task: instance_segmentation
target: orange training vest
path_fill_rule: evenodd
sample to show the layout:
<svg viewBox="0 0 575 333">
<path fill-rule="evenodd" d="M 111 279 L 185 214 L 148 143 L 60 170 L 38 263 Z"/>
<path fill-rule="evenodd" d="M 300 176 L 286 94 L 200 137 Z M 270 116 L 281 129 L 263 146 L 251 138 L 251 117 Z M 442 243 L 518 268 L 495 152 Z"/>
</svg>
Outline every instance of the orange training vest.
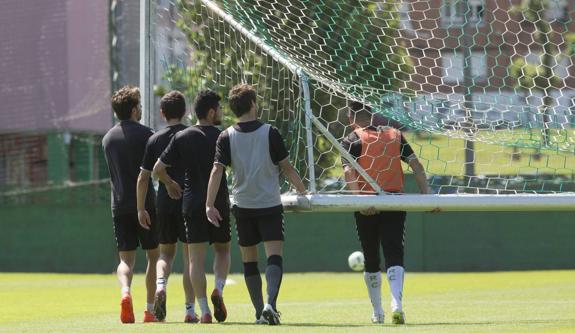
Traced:
<svg viewBox="0 0 575 333">
<path fill-rule="evenodd" d="M 377 129 L 369 128 L 358 128 L 354 131 L 358 136 L 361 141 L 362 147 L 361 155 L 357 161 L 360 166 L 371 176 L 383 190 L 389 192 L 403 192 L 404 176 L 401 164 L 401 132 L 395 128 L 387 127 L 378 127 Z M 361 194 L 372 194 L 375 192 L 371 185 L 359 174 L 358 183 Z"/>
</svg>

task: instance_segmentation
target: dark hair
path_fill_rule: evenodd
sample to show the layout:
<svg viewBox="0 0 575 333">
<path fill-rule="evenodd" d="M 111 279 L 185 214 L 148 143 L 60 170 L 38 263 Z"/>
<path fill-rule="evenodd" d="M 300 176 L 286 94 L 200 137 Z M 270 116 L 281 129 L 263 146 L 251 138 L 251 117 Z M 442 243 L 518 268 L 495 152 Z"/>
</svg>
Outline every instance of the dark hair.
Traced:
<svg viewBox="0 0 575 333">
<path fill-rule="evenodd" d="M 361 121 L 370 121 L 372 117 L 372 112 L 371 107 L 360 102 L 356 101 L 350 101 L 348 105 L 349 105 L 349 116 L 353 118 L 355 122 L 356 121 L 360 120 Z"/>
<path fill-rule="evenodd" d="M 174 119 L 181 119 L 185 115 L 186 109 L 186 104 L 184 95 L 178 91 L 170 91 L 162 97 L 160 103 L 160 107 L 167 120 Z"/>
<path fill-rule="evenodd" d="M 240 117 L 250 111 L 252 103 L 256 101 L 256 92 L 254 88 L 250 85 L 246 84 L 239 84 L 231 88 L 228 96 L 230 108 L 234 114 L 238 117 Z"/>
<path fill-rule="evenodd" d="M 119 120 L 128 120 L 130 119 L 133 108 L 138 107 L 140 102 L 140 92 L 138 87 L 128 85 L 123 87 L 114 93 L 111 100 L 113 110 Z"/>
<path fill-rule="evenodd" d="M 200 91 L 196 97 L 194 107 L 194 111 L 199 119 L 205 119 L 207 116 L 210 109 L 215 109 L 218 107 L 221 97 L 212 90 L 204 90 Z"/>
</svg>

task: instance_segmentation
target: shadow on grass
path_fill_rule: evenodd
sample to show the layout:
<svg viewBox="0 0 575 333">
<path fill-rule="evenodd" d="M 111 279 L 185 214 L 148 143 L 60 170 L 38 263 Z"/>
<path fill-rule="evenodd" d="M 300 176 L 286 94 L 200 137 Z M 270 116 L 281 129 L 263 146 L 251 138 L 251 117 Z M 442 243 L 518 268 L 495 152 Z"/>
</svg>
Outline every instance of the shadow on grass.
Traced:
<svg viewBox="0 0 575 333">
<path fill-rule="evenodd" d="M 390 322 L 383 325 L 379 325 L 368 323 L 363 324 L 329 323 L 293 322 L 284 322 L 279 326 L 288 327 L 307 327 L 358 328 L 373 328 L 378 326 L 389 327 L 419 327 L 448 326 L 452 327 L 461 326 L 493 326 L 515 324 L 555 324 L 575 322 L 575 318 L 570 319 L 542 320 L 535 319 L 533 320 L 489 321 L 482 322 L 478 321 L 472 322 L 440 322 L 418 323 L 407 323 L 404 325 L 392 325 Z M 234 326 L 268 326 L 266 325 L 258 325 L 253 322 L 229 322 L 219 323 L 215 322 L 211 325 Z M 194 327 L 206 325 L 204 324 L 185 324 L 181 322 L 162 322 L 155 325 L 171 325 L 175 324 L 182 325 L 189 325 Z"/>
<path fill-rule="evenodd" d="M 404 326 L 411 327 L 442 326 L 490 326 L 514 324 L 554 324 L 575 322 L 575 318 L 571 319 L 543 320 L 521 320 L 505 321 L 465 322 L 441 322 L 419 323 L 408 323 L 404 325 L 394 325 L 387 323 L 380 326 L 391 327 L 399 327 Z M 317 323 L 301 323 L 285 322 L 280 325 L 286 327 L 331 327 L 335 328 L 350 327 L 360 328 L 367 327 L 373 328 L 379 325 L 369 323 L 363 324 L 347 324 L 343 323 L 339 324 Z M 219 325 L 224 325 L 257 326 L 261 326 L 250 322 L 224 322 Z"/>
<path fill-rule="evenodd" d="M 543 324 L 564 323 L 575 322 L 575 318 L 570 319 L 554 319 L 542 320 L 538 319 L 530 320 L 514 320 L 504 321 L 506 320 L 498 321 L 472 322 L 443 322 L 421 323 L 409 323 L 405 325 L 414 327 L 421 326 L 459 326 L 482 325 L 486 326 L 493 325 L 523 324 Z"/>
<path fill-rule="evenodd" d="M 373 327 L 373 324 L 344 324 L 346 323 L 339 324 L 335 324 L 313 323 L 302 323 L 282 322 L 280 326 L 289 327 L 335 327 L 333 328 L 340 327 Z M 256 325 L 255 323 L 247 322 L 224 322 L 219 325 L 239 325 L 243 326 L 247 325 L 252 326 L 269 326 L 267 325 Z"/>
</svg>

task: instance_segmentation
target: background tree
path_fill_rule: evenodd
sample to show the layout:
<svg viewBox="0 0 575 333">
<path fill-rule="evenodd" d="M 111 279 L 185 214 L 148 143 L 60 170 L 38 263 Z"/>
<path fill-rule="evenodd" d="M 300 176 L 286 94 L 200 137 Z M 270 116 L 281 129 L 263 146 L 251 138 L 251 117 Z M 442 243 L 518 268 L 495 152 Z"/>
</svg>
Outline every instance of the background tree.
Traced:
<svg viewBox="0 0 575 333">
<path fill-rule="evenodd" d="M 563 56 L 572 56 L 573 50 L 569 45 L 573 43 L 575 34 L 568 32 L 566 22 L 549 21 L 547 14 L 551 8 L 552 4 L 549 0 L 523 0 L 519 6 L 512 7 L 511 13 L 520 14 L 522 27 L 531 27 L 533 40 L 541 50 L 541 54 L 536 62 L 528 62 L 526 57 L 518 56 L 513 59 L 509 70 L 510 74 L 516 81 L 516 89 L 531 94 L 543 94 L 543 103 L 539 112 L 542 116 L 542 144 L 547 147 L 552 143 L 549 129 L 551 120 L 550 113 L 553 108 L 558 105 L 556 99 L 553 95 L 553 90 L 564 88 L 565 83 L 563 79 L 556 74 L 559 65 L 559 61 Z M 552 5 L 557 6 L 560 4 L 555 1 Z M 563 50 L 558 46 L 563 45 Z M 534 52 L 531 48 L 528 52 Z"/>
</svg>

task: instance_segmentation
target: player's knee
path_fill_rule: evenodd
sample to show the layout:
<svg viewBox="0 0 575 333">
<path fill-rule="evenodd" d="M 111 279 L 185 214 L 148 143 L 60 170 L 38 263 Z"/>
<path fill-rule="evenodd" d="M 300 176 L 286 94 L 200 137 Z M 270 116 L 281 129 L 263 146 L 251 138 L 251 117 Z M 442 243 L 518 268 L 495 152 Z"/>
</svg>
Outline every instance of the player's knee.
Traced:
<svg viewBox="0 0 575 333">
<path fill-rule="evenodd" d="M 171 266 L 173 260 L 175 255 L 173 254 L 163 253 L 159 255 L 158 262 L 164 262 L 166 265 Z"/>
<path fill-rule="evenodd" d="M 175 256 L 176 252 L 176 248 L 175 244 L 160 244 L 160 256 L 165 260 L 169 260 L 171 261 Z"/>
<path fill-rule="evenodd" d="M 149 265 L 153 265 L 155 267 L 159 260 L 159 256 L 149 256 L 151 257 L 147 257 L 147 261 Z"/>
<path fill-rule="evenodd" d="M 253 262 L 258 260 L 258 256 L 257 247 L 255 246 L 250 246 L 248 247 L 240 247 L 241 254 L 243 263 L 244 262 Z"/>
<path fill-rule="evenodd" d="M 120 264 L 119 262 L 117 269 L 117 272 L 131 273 L 133 271 L 135 264 L 135 262 L 128 262 L 124 260 L 120 260 Z"/>
<path fill-rule="evenodd" d="M 283 241 L 277 240 L 279 241 L 265 241 L 264 244 L 265 250 L 267 255 L 270 256 L 277 255 L 281 256 L 282 255 L 283 247 Z"/>
<path fill-rule="evenodd" d="M 190 256 L 190 263 L 192 267 L 196 267 L 200 266 L 203 267 L 205 263 L 205 255 L 199 254 L 194 254 Z"/>
<path fill-rule="evenodd" d="M 214 243 L 214 251 L 216 255 L 222 256 L 226 256 L 230 254 L 230 244 L 229 242 L 227 243 Z"/>
</svg>

